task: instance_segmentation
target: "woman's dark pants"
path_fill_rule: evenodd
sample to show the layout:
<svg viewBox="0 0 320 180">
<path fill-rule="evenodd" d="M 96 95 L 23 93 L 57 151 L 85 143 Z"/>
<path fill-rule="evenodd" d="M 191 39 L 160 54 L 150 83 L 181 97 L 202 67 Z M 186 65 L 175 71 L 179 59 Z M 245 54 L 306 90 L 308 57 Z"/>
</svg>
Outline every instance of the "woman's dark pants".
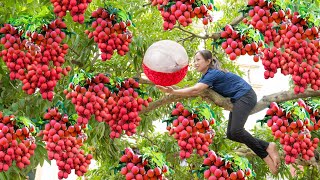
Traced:
<svg viewBox="0 0 320 180">
<path fill-rule="evenodd" d="M 251 111 L 255 106 L 257 102 L 257 98 L 256 94 L 252 88 L 248 93 L 243 96 L 235 101 L 233 104 L 233 108 L 229 115 L 229 118 L 227 130 L 227 135 L 228 139 L 242 143 L 246 144 L 249 148 L 253 150 L 260 158 L 264 158 L 269 154 L 266 150 L 269 144 L 269 143 L 254 137 L 248 132 L 245 130 L 244 126 Z"/>
</svg>

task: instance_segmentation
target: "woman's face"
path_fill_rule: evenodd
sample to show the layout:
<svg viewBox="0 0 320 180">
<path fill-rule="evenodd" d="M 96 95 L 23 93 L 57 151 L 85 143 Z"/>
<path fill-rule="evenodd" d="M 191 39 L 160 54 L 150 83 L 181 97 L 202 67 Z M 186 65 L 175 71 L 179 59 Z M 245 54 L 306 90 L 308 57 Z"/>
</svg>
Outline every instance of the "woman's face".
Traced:
<svg viewBox="0 0 320 180">
<path fill-rule="evenodd" d="M 205 60 L 201 54 L 199 53 L 197 53 L 194 58 L 194 66 L 198 72 L 204 73 L 208 70 L 209 66 L 209 64 L 212 62 L 209 60 Z"/>
</svg>

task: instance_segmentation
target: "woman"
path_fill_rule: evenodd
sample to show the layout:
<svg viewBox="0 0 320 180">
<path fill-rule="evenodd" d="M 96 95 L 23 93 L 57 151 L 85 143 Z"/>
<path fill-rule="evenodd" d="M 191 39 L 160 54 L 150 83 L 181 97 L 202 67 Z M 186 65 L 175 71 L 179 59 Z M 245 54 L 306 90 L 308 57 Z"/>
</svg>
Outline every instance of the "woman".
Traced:
<svg viewBox="0 0 320 180">
<path fill-rule="evenodd" d="M 196 52 L 194 65 L 197 71 L 202 73 L 202 77 L 194 86 L 181 89 L 173 89 L 172 87 L 156 86 L 162 91 L 171 94 L 185 96 L 196 95 L 209 88 L 215 91 L 225 97 L 229 97 L 233 104 L 233 108 L 229 115 L 229 118 L 227 130 L 227 135 L 228 139 L 246 144 L 251 149 L 261 158 L 264 160 L 273 174 L 277 174 L 280 160 L 275 143 L 269 143 L 254 137 L 243 128 L 251 111 L 255 106 L 257 102 L 257 98 L 255 93 L 251 86 L 244 80 L 240 77 L 230 72 L 226 72 L 220 68 L 220 63 L 216 60 L 212 58 L 212 53 L 206 49 Z"/>
</svg>

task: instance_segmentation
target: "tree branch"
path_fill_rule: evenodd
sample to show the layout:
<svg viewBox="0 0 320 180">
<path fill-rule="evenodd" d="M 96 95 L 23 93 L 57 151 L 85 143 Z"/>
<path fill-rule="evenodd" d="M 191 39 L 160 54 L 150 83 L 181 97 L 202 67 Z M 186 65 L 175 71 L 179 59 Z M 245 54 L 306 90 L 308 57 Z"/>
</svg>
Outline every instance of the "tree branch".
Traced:
<svg viewBox="0 0 320 180">
<path fill-rule="evenodd" d="M 149 137 L 142 134 L 139 134 L 137 135 L 148 140 L 152 145 L 157 147 L 157 144 L 154 144 L 156 143 L 149 138 Z M 160 151 L 165 152 L 166 152 L 165 149 L 164 149 L 161 147 L 159 147 Z"/>
<path fill-rule="evenodd" d="M 252 114 L 253 114 L 262 110 L 267 107 L 272 102 L 277 102 L 277 103 L 291 100 L 300 98 L 315 97 L 320 96 L 320 90 L 316 91 L 315 91 L 311 89 L 306 89 L 304 93 L 296 94 L 291 90 L 287 91 L 284 91 L 280 92 L 265 96 L 259 101 L 251 113 Z"/>
<path fill-rule="evenodd" d="M 196 34 L 181 27 L 180 23 L 179 25 L 173 27 L 176 29 L 178 29 L 191 35 L 191 37 L 195 37 L 203 39 L 208 39 L 209 36 L 207 35 L 203 36 L 199 35 Z"/>
<path fill-rule="evenodd" d="M 244 18 L 248 16 L 248 15 L 249 14 L 245 13 L 240 15 L 234 19 L 233 20 L 230 24 L 232 26 L 239 24 Z"/>
<path fill-rule="evenodd" d="M 177 41 L 180 42 L 181 40 L 182 43 L 187 40 L 190 39 L 191 42 L 191 38 L 195 38 L 191 35 L 185 38 L 183 38 Z"/>
<path fill-rule="evenodd" d="M 207 34 L 203 36 L 201 35 L 196 34 L 181 27 L 180 23 L 179 25 L 173 27 L 180 30 L 186 33 L 190 34 L 190 36 L 188 38 L 190 37 L 203 39 L 206 40 L 204 39 L 209 39 L 216 40 L 220 38 L 220 36 L 221 32 L 217 32 L 213 33 L 210 35 Z M 231 23 L 228 23 L 233 26 L 236 25 L 242 21 L 248 14 L 242 14 L 240 15 L 234 19 L 233 19 Z"/>
<path fill-rule="evenodd" d="M 149 2 L 151 3 L 144 4 L 143 7 L 145 7 L 151 5 L 153 3 Z"/>
<path fill-rule="evenodd" d="M 299 98 L 314 97 L 320 96 L 320 89 L 319 91 L 315 91 L 311 89 L 307 89 L 304 93 L 299 94 L 295 94 L 292 90 L 287 91 L 283 91 L 276 93 L 264 96 L 262 99 L 258 101 L 255 107 L 251 112 L 250 114 L 253 114 L 263 110 L 264 109 L 268 107 L 271 102 L 282 102 Z M 201 93 L 196 96 L 199 96 L 208 102 L 214 103 L 215 104 L 225 109 L 226 110 L 231 111 L 233 106 L 233 105 L 230 100 L 230 98 L 226 98 L 222 96 L 214 91 L 210 89 L 206 89 Z M 183 99 L 187 99 L 197 97 L 195 96 L 189 96 L 187 97 L 175 95 L 167 95 L 153 102 L 149 103 L 149 107 L 141 109 L 143 110 L 138 114 L 142 114 L 147 113 L 156 109 L 164 105 L 183 100 Z M 139 82 L 143 84 L 153 84 L 148 80 L 140 78 Z"/>
</svg>

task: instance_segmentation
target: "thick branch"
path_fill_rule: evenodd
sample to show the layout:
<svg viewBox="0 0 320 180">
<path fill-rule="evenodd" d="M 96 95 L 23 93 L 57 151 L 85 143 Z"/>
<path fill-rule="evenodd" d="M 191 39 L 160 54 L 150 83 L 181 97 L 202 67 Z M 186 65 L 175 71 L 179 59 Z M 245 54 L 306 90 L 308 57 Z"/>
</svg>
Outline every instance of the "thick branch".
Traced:
<svg viewBox="0 0 320 180">
<path fill-rule="evenodd" d="M 222 107 L 227 110 L 231 110 L 232 108 L 232 104 L 230 100 L 230 98 L 226 98 L 222 96 L 216 92 L 210 89 L 207 89 L 201 93 L 200 96 L 202 98 L 208 99 L 212 102 L 211 103 L 217 104 L 215 105 Z"/>
<path fill-rule="evenodd" d="M 294 92 L 292 90 L 279 92 L 277 93 L 265 96 L 258 102 L 256 106 L 251 113 L 252 114 L 253 114 L 262 110 L 267 107 L 272 102 L 282 102 L 295 99 L 302 98 L 312 97 L 316 97 L 320 96 L 320 90 L 316 91 L 315 91 L 311 89 L 307 89 L 304 93 L 298 94 L 294 94 Z"/>
<path fill-rule="evenodd" d="M 144 114 L 154 110 L 166 104 L 169 104 L 173 102 L 177 102 L 182 100 L 186 98 L 186 97 L 171 95 L 167 95 L 169 96 L 164 96 L 162 99 L 155 101 L 151 103 L 148 104 L 150 105 L 146 108 L 142 109 L 139 114 Z"/>
<path fill-rule="evenodd" d="M 259 101 L 258 100 L 257 104 L 250 114 L 252 114 L 256 113 L 268 107 L 271 102 L 282 102 L 295 99 L 301 98 L 312 97 L 316 97 L 320 96 L 320 89 L 319 91 L 315 91 L 310 89 L 307 89 L 304 93 L 300 94 L 294 94 L 293 90 L 279 92 L 265 96 Z M 233 106 L 229 98 L 226 98 L 220 95 L 214 91 L 210 89 L 205 89 L 202 93 L 197 96 L 199 96 L 205 100 L 215 104 L 227 110 L 231 111 Z M 196 96 L 188 96 L 188 97 L 173 95 L 166 95 L 160 99 L 150 103 L 148 107 L 143 109 L 140 113 L 141 114 L 147 113 L 156 109 L 164 105 L 183 100 L 183 99 L 192 98 Z M 139 82 L 143 84 L 153 84 L 149 81 L 141 78 L 140 77 Z"/>
</svg>

